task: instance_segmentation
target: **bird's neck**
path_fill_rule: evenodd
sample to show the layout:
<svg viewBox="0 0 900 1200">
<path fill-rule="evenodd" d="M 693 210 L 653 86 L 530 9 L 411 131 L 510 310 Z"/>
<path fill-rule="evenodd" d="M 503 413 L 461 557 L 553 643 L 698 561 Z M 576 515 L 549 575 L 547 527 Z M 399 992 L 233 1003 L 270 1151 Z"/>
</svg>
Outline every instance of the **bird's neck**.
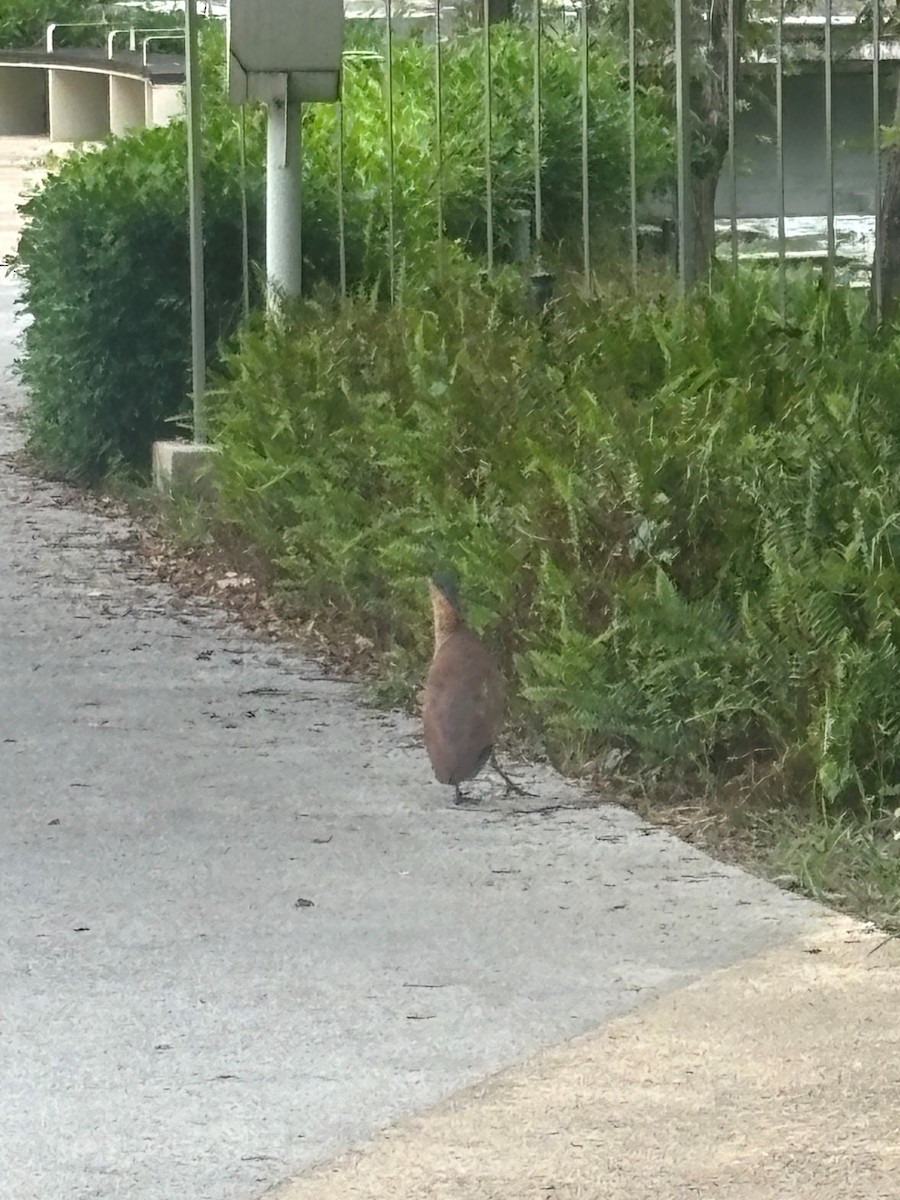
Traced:
<svg viewBox="0 0 900 1200">
<path fill-rule="evenodd" d="M 432 597 L 434 632 L 434 648 L 436 652 L 445 640 L 453 633 L 464 626 L 465 622 L 461 615 L 453 605 L 440 593 L 436 592 Z"/>
</svg>

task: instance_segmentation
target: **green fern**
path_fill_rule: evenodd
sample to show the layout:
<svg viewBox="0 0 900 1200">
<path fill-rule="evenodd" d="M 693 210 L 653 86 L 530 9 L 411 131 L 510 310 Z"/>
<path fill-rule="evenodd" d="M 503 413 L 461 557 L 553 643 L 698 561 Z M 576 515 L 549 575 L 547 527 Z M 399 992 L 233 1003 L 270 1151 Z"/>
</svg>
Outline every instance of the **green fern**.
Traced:
<svg viewBox="0 0 900 1200">
<path fill-rule="evenodd" d="M 221 503 L 224 518 L 245 528 L 275 563 L 285 589 L 312 610 L 342 617 L 386 652 L 390 673 L 422 667 L 429 637 L 421 579 L 438 564 L 454 566 L 465 579 L 475 626 L 486 630 L 504 658 L 519 712 L 530 714 L 561 761 L 597 756 L 607 747 L 627 748 L 654 769 L 719 778 L 750 757 L 800 764 L 795 780 L 822 809 L 887 803 L 900 784 L 900 436 L 898 355 L 868 337 L 863 306 L 808 279 L 792 284 L 783 321 L 768 273 L 747 272 L 684 303 L 608 295 L 592 302 L 564 293 L 543 326 L 533 321 L 515 274 L 480 281 L 458 265 L 435 280 L 419 280 L 414 304 L 385 311 L 367 301 L 305 307 L 290 320 L 246 332 L 217 391 L 215 423 L 222 444 Z"/>
</svg>

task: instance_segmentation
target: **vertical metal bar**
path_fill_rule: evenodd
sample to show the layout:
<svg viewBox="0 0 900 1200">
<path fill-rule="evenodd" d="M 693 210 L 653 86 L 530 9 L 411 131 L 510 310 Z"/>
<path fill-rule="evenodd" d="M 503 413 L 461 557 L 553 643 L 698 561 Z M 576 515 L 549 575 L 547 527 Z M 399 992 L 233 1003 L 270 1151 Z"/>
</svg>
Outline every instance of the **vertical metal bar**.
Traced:
<svg viewBox="0 0 900 1200">
<path fill-rule="evenodd" d="M 436 149 L 436 203 L 437 207 L 436 220 L 439 251 L 443 244 L 444 228 L 443 203 L 443 169 L 444 165 L 443 146 L 443 106 L 442 83 L 443 70 L 442 23 L 441 0 L 435 0 L 435 127 Z"/>
<path fill-rule="evenodd" d="M 241 236 L 242 303 L 243 314 L 245 321 L 249 318 L 250 304 L 249 277 L 250 273 L 249 254 L 249 227 L 247 195 L 246 148 L 246 106 L 242 104 L 240 108 L 239 121 L 239 162 L 240 184 Z"/>
<path fill-rule="evenodd" d="M 489 270 L 493 270 L 494 244 L 493 211 L 492 133 L 492 81 L 490 13 L 489 0 L 483 0 L 483 42 L 484 68 L 485 176 L 486 230 L 487 265 Z"/>
<path fill-rule="evenodd" d="M 204 401 L 206 366 L 205 317 L 205 287 L 203 245 L 203 200 L 201 154 L 201 82 L 199 73 L 198 20 L 194 0 L 185 0 L 187 138 L 188 144 L 189 225 L 192 368 L 193 440 L 196 445 L 207 442 L 207 427 Z"/>
<path fill-rule="evenodd" d="M 395 153 L 394 126 L 392 0 L 386 0 L 386 75 L 387 97 L 388 153 L 388 230 L 389 292 L 391 305 L 395 300 L 395 286 L 396 282 L 395 269 Z"/>
<path fill-rule="evenodd" d="M 872 90 L 873 158 L 875 193 L 874 218 L 875 244 L 872 281 L 875 320 L 880 326 L 882 315 L 882 268 L 880 251 L 882 244 L 882 168 L 880 102 L 881 56 L 880 42 L 881 34 L 881 0 L 872 0 L 872 11 L 873 27 L 872 31 L 873 49 Z"/>
<path fill-rule="evenodd" d="M 338 142 L 337 163 L 338 179 L 337 183 L 339 252 L 339 270 L 340 290 L 342 298 L 346 299 L 347 293 L 346 232 L 346 224 L 344 182 L 344 154 L 345 132 L 343 101 L 339 100 L 337 104 L 337 124 Z"/>
<path fill-rule="evenodd" d="M 637 115 L 636 92 L 636 37 L 635 0 L 628 0 L 628 41 L 630 118 L 629 131 L 630 240 L 632 281 L 636 289 L 638 281 L 638 239 L 637 216 Z"/>
<path fill-rule="evenodd" d="M 827 206 L 827 270 L 829 278 L 833 278 L 835 265 L 835 215 L 833 137 L 833 75 L 832 40 L 833 0 L 825 0 L 825 114 Z"/>
<path fill-rule="evenodd" d="M 736 272 L 738 265 L 737 196 L 736 123 L 736 94 L 737 34 L 735 22 L 735 0 L 728 0 L 727 18 L 728 22 L 728 141 L 730 193 L 730 232 L 732 267 Z"/>
<path fill-rule="evenodd" d="M 784 0 L 779 0 L 777 8 L 776 37 L 776 102 L 775 106 L 776 128 L 776 173 L 778 208 L 778 248 L 780 292 L 782 313 L 784 312 L 786 292 L 786 268 L 785 251 L 786 247 L 785 224 L 785 190 L 783 128 L 783 84 L 784 66 L 783 43 Z"/>
<path fill-rule="evenodd" d="M 539 254 L 542 240 L 542 42 L 542 0 L 534 0 L 533 13 L 533 40 L 534 44 L 533 65 L 533 153 L 534 175 L 534 234 Z"/>
<path fill-rule="evenodd" d="M 675 0 L 675 56 L 676 78 L 678 253 L 678 279 L 681 292 L 692 286 L 694 271 L 693 240 L 693 217 L 691 209 L 691 163 L 692 151 L 690 89 L 691 36 L 690 0 Z"/>
<path fill-rule="evenodd" d="M 589 174 L 589 41 L 587 0 L 581 0 L 580 20 L 580 54 L 581 76 L 580 82 L 581 100 L 582 132 L 581 154 L 582 160 L 582 220 L 583 264 L 585 288 L 589 290 L 591 285 L 590 205 Z"/>
</svg>

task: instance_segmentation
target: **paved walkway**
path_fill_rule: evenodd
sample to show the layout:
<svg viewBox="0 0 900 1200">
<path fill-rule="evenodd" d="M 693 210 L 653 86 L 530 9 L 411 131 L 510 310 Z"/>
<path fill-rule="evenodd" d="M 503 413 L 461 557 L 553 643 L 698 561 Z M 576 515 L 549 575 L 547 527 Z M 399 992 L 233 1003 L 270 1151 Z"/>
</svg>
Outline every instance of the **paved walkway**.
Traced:
<svg viewBox="0 0 900 1200">
<path fill-rule="evenodd" d="M 615 806 L 599 806 L 546 768 L 532 771 L 532 802 L 487 791 L 480 809 L 457 809 L 430 776 L 413 722 L 364 709 L 352 689 L 286 649 L 254 641 L 216 609 L 182 602 L 143 572 L 126 523 L 81 512 L 60 486 L 34 480 L 16 470 L 18 392 L 10 375 L 12 286 L 0 287 L 0 789 L 0 1199 L 5 1200 L 253 1200 L 274 1185 L 284 1197 L 457 1197 L 734 1196 L 888 1196 L 866 1182 L 893 1166 L 885 1136 L 897 1110 L 894 946 L 868 957 L 873 940 L 849 923 L 697 852 Z M 800 1190 L 742 1191 L 734 1160 L 742 1137 L 752 1161 L 781 1162 L 788 1146 Z M 836 1166 L 820 1154 L 823 1139 L 837 1149 L 842 1189 L 829 1191 Z M 790 1012 L 803 1016 L 803 1040 L 791 1042 Z"/>
<path fill-rule="evenodd" d="M 895 1200 L 900 1190 L 900 1039 L 897 1020 L 900 955 L 895 944 L 876 950 L 881 939 L 832 916 L 815 932 L 712 974 L 691 986 L 641 1005 L 632 1013 L 538 1056 L 380 1135 L 368 1145 L 278 1190 L 271 1200 L 765 1200 Z"/>
</svg>

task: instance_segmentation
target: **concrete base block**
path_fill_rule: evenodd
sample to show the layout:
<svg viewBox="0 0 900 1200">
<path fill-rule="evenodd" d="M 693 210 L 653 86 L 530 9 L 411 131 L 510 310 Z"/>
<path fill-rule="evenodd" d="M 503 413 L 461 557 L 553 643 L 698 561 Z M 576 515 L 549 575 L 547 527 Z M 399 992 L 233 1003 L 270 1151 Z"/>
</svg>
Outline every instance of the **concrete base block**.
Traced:
<svg viewBox="0 0 900 1200">
<path fill-rule="evenodd" d="M 152 454 L 152 471 L 154 486 L 159 490 L 173 494 L 190 495 L 196 497 L 211 498 L 215 495 L 212 473 L 214 459 L 219 447 L 208 444 L 195 444 L 184 441 L 161 441 L 153 443 Z"/>
</svg>

